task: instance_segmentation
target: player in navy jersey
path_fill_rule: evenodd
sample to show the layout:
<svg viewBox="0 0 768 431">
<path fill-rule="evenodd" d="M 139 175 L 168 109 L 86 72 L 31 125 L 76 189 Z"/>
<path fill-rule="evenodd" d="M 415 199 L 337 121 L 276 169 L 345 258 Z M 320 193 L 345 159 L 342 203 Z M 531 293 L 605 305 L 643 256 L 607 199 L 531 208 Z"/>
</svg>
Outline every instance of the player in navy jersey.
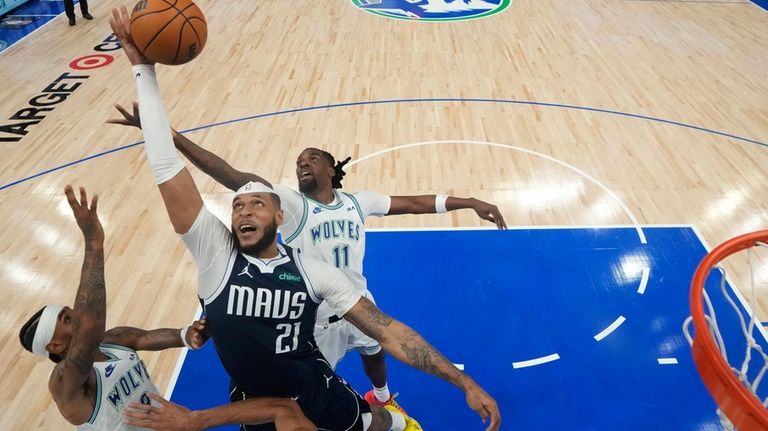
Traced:
<svg viewBox="0 0 768 431">
<path fill-rule="evenodd" d="M 481 218 L 494 223 L 500 229 L 507 228 L 503 218 L 496 206 L 478 199 L 450 197 L 445 195 L 389 196 L 370 191 L 342 192 L 343 169 L 349 158 L 337 163 L 331 153 L 315 148 L 307 148 L 298 155 L 295 169 L 299 190 L 280 184 L 273 184 L 258 175 L 237 170 L 221 158 L 199 146 L 178 132 L 173 131 L 174 145 L 195 165 L 218 182 L 234 191 L 251 181 L 263 183 L 270 186 L 280 197 L 285 217 L 280 229 L 285 243 L 302 251 L 303 255 L 325 261 L 339 268 L 368 299 L 374 300 L 363 274 L 363 261 L 365 250 L 365 221 L 368 216 L 438 213 L 466 208 L 473 209 Z M 365 372 L 373 384 L 373 389 L 364 395 L 370 404 L 399 406 L 390 393 L 387 383 L 387 371 L 384 354 L 378 342 L 363 333 L 333 312 L 327 304 L 320 304 L 315 334 L 318 347 L 334 369 L 349 350 L 356 349 L 361 355 Z M 123 118 L 108 121 L 117 124 L 141 127 L 137 104 L 131 114 L 120 105 L 116 106 Z"/>
<path fill-rule="evenodd" d="M 421 429 L 415 421 L 395 409 L 370 406 L 338 376 L 316 347 L 313 332 L 316 309 L 324 299 L 334 313 L 345 318 L 366 334 L 380 342 L 382 347 L 401 361 L 446 380 L 465 392 L 468 405 L 485 420 L 490 420 L 489 430 L 497 430 L 501 421 L 497 404 L 473 379 L 458 369 L 412 329 L 386 315 L 360 293 L 340 270 L 319 260 L 303 258 L 289 247 L 276 244 L 277 228 L 283 221 L 280 199 L 271 187 L 259 182 L 250 182 L 239 188 L 232 203 L 231 230 L 207 210 L 193 179 L 176 152 L 168 119 L 160 96 L 154 68 L 133 44 L 129 34 L 127 9 L 114 10 L 110 23 L 132 65 L 133 76 L 137 90 L 147 158 L 166 207 L 171 223 L 196 260 L 199 272 L 198 295 L 204 305 L 213 340 L 222 363 L 248 399 L 254 396 L 287 396 L 293 398 L 319 429 L 370 431 Z M 161 408 L 145 406 L 146 417 L 138 418 L 149 424 Z M 224 407 L 247 416 L 248 406 L 238 402 Z M 222 414 L 213 424 L 231 423 L 232 417 Z M 241 423 L 248 423 L 247 417 L 239 416 Z"/>
<path fill-rule="evenodd" d="M 130 431 L 144 429 L 133 425 L 123 416 L 130 402 L 159 405 L 166 402 L 160 396 L 138 352 L 142 350 L 154 351 L 177 347 L 200 348 L 208 338 L 204 318 L 183 329 L 163 328 L 149 331 L 133 327 L 118 327 L 105 331 L 106 309 L 106 295 L 104 277 L 103 230 L 97 214 L 97 196 L 93 197 L 89 207 L 85 190 L 81 187 L 79 202 L 68 185 L 64 192 L 85 239 L 85 254 L 80 283 L 73 307 L 54 305 L 45 306 L 31 317 L 22 327 L 19 334 L 20 342 L 25 349 L 37 355 L 48 358 L 57 364 L 49 379 L 49 389 L 63 417 L 82 431 Z M 262 414 L 261 420 L 265 422 L 275 421 L 280 431 L 307 431 L 316 430 L 292 400 L 275 398 L 260 398 L 251 400 L 254 408 Z"/>
</svg>

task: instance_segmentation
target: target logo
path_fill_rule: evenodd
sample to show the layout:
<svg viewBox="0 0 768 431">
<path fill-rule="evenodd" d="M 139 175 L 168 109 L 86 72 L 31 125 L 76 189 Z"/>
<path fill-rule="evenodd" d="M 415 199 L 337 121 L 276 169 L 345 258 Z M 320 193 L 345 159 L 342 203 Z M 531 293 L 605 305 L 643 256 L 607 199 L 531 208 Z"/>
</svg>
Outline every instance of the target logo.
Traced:
<svg viewBox="0 0 768 431">
<path fill-rule="evenodd" d="M 111 63 L 114 59 L 111 55 L 103 54 L 95 54 L 81 57 L 75 59 L 69 64 L 70 68 L 77 70 L 88 70 L 103 67 Z"/>
</svg>

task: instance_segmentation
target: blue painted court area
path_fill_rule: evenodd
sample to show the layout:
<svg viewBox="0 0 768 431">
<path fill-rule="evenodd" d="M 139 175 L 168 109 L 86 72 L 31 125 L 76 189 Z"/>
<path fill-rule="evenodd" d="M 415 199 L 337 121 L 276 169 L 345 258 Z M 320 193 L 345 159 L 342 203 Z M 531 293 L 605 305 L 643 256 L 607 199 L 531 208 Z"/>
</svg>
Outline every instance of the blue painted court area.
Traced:
<svg viewBox="0 0 768 431">
<path fill-rule="evenodd" d="M 697 430 L 720 429 L 715 406 L 698 377 L 680 326 L 689 313 L 688 294 L 692 274 L 706 250 L 692 229 L 685 227 L 655 227 L 644 229 L 649 243 L 641 244 L 635 228 L 412 231 L 369 231 L 365 273 L 381 308 L 418 330 L 453 362 L 461 365 L 499 401 L 505 430 Z M 441 381 L 389 359 L 390 388 L 400 393 L 399 401 L 428 430 L 484 430 L 481 420 L 466 406 L 462 392 Z M 171 399 L 195 410 L 227 402 L 228 380 L 210 343 L 204 350 L 188 353 Z M 723 309 L 724 299 L 711 291 L 725 339 L 743 346 L 743 338 L 736 328 L 736 315 Z M 369 390 L 357 353 L 350 353 L 337 370 L 361 392 Z M 550 362 L 522 368 L 520 363 L 538 358 L 550 358 Z M 677 364 L 660 366 L 659 359 L 676 360 Z M 734 350 L 731 357 L 738 360 L 739 350 Z M 647 285 L 642 282 L 645 267 Z"/>
<path fill-rule="evenodd" d="M 31 0 L 18 7 L 13 9 L 4 15 L 0 16 L 0 51 L 6 49 L 55 18 L 64 12 L 64 6 L 62 1 L 58 0 Z M 76 1 L 76 15 L 78 19 L 78 24 L 82 20 L 77 0 Z M 67 21 L 62 21 L 62 25 L 68 25 Z"/>
</svg>

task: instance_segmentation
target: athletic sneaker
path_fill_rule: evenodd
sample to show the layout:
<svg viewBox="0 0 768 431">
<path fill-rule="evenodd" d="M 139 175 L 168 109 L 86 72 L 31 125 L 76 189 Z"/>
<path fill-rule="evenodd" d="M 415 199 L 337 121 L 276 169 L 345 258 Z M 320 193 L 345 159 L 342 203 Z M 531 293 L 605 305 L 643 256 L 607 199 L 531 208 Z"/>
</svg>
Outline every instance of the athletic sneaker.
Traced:
<svg viewBox="0 0 768 431">
<path fill-rule="evenodd" d="M 394 395 L 390 395 L 389 401 L 383 402 L 378 400 L 373 390 L 369 390 L 364 397 L 368 404 L 374 406 L 384 407 L 389 405 L 395 408 L 407 417 L 407 412 L 393 399 L 399 395 L 399 393 L 395 393 Z"/>
<path fill-rule="evenodd" d="M 406 427 L 405 427 L 404 431 L 423 431 L 423 429 L 417 421 L 406 414 L 401 409 L 390 404 L 384 405 L 384 407 L 388 411 L 403 415 L 405 419 L 406 423 Z M 393 400 L 391 396 L 390 401 Z"/>
</svg>

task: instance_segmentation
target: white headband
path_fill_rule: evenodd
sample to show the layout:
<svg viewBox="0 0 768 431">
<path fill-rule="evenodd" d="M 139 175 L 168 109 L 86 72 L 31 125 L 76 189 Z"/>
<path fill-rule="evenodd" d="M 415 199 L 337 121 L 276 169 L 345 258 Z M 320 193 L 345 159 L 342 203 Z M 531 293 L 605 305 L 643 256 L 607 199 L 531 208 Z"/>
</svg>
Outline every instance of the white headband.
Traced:
<svg viewBox="0 0 768 431">
<path fill-rule="evenodd" d="M 60 305 L 51 305 L 46 306 L 38 322 L 32 344 L 32 351 L 33 353 L 41 356 L 48 357 L 49 353 L 46 349 L 47 344 L 52 340 L 60 312 L 63 310 L 64 306 Z"/>
<path fill-rule="evenodd" d="M 255 182 L 251 181 L 239 188 L 235 193 L 235 197 L 245 194 L 256 193 L 275 193 L 272 188 L 260 182 Z"/>
</svg>

